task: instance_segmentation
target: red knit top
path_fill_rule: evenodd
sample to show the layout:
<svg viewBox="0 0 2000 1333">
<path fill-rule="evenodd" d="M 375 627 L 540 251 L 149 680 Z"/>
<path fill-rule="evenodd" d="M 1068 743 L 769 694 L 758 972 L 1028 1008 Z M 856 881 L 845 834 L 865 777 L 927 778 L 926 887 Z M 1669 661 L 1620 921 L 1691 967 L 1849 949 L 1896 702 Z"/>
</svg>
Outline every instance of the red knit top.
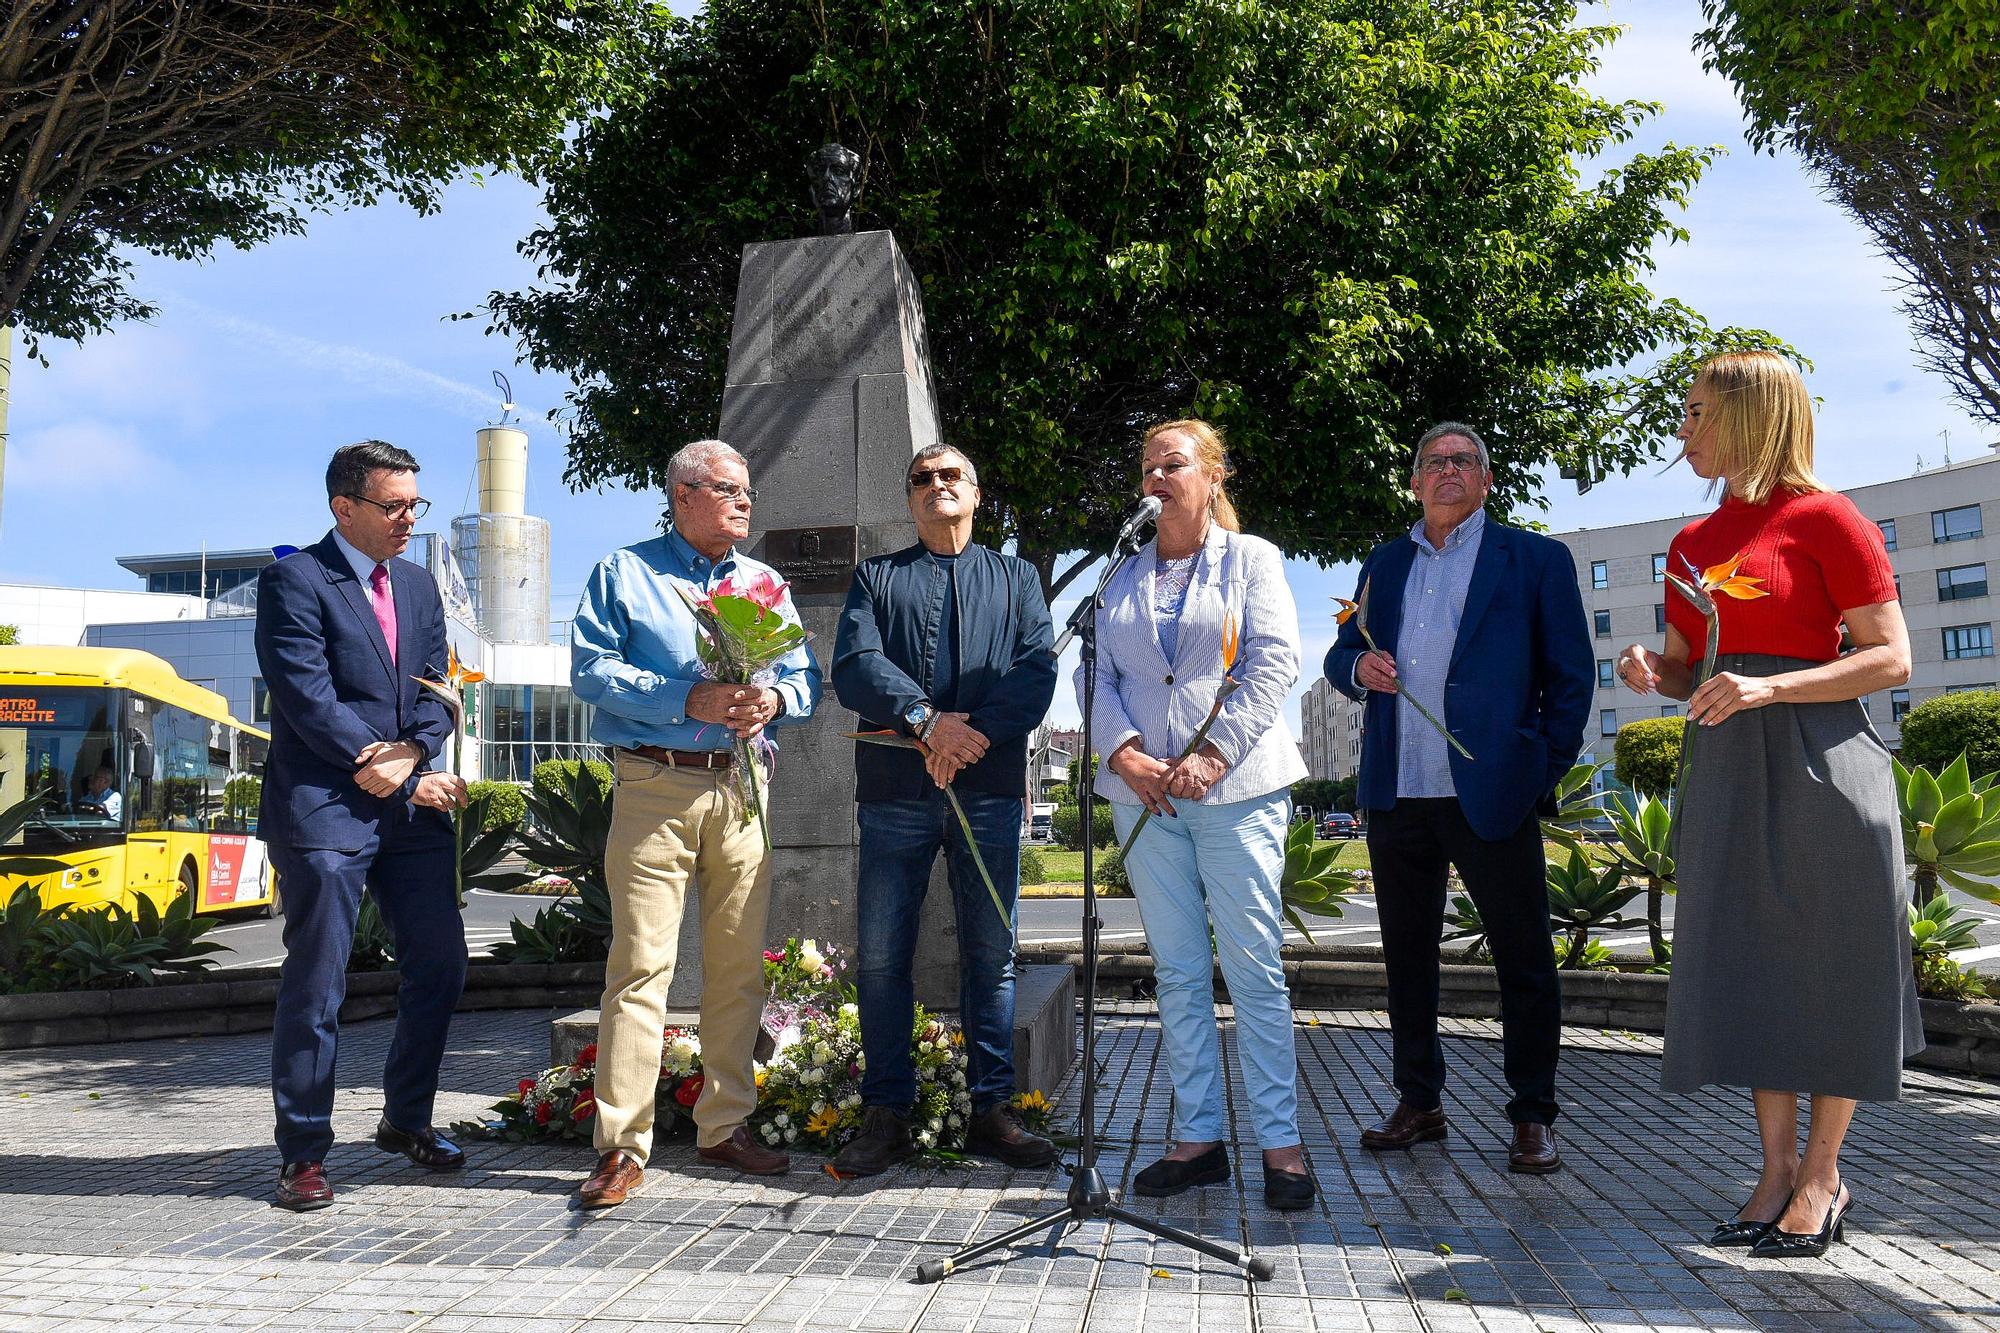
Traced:
<svg viewBox="0 0 2000 1333">
<path fill-rule="evenodd" d="M 1839 492 L 1780 492 L 1759 506 L 1728 495 L 1719 509 L 1682 529 L 1669 546 L 1668 569 L 1689 578 L 1683 556 L 1701 571 L 1747 552 L 1736 575 L 1763 580 L 1755 586 L 1771 595 L 1746 601 L 1719 594 L 1719 653 L 1771 654 L 1825 662 L 1839 655 L 1841 611 L 1898 599 L 1893 572 L 1880 529 Z M 1667 620 L 1691 644 L 1693 663 L 1705 656 L 1707 628 L 1701 613 L 1669 584 L 1665 586 Z"/>
</svg>

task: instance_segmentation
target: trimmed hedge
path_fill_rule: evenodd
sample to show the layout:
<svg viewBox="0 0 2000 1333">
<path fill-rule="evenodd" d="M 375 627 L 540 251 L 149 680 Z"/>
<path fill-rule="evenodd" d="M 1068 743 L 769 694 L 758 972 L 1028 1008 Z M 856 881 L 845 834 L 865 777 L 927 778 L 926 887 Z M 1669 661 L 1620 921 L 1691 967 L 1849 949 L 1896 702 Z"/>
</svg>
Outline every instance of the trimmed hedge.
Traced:
<svg viewBox="0 0 2000 1333">
<path fill-rule="evenodd" d="M 1073 804 L 1059 805 L 1052 818 L 1052 834 L 1058 845 L 1070 851 L 1081 851 L 1083 846 L 1081 834 L 1081 807 Z M 1097 801 L 1093 809 L 1093 844 L 1099 848 L 1111 847 L 1116 840 L 1110 808 L 1107 802 Z"/>
<path fill-rule="evenodd" d="M 613 774 L 609 764 L 598 760 L 550 759 L 535 765 L 532 776 L 534 787 L 543 790 L 563 790 L 568 787 L 579 767 L 586 767 L 598 780 L 600 789 L 608 796 L 612 786 Z"/>
<path fill-rule="evenodd" d="M 1641 795 L 1662 798 L 1670 792 L 1676 778 L 1685 723 L 1683 719 L 1662 717 L 1631 722 L 1619 728 L 1614 745 L 1614 772 L 1619 781 Z"/>
<path fill-rule="evenodd" d="M 477 801 L 483 796 L 490 796 L 491 800 L 481 832 L 503 826 L 517 826 L 525 819 L 527 811 L 524 791 L 517 784 L 503 781 L 477 781 L 468 785 L 468 801 Z"/>
<path fill-rule="evenodd" d="M 1968 691 L 1929 698 L 1906 713 L 1901 722 L 1901 761 L 1908 767 L 1922 766 L 1937 774 L 1952 763 L 1963 750 L 1973 777 L 2000 771 L 2000 691 Z"/>
</svg>

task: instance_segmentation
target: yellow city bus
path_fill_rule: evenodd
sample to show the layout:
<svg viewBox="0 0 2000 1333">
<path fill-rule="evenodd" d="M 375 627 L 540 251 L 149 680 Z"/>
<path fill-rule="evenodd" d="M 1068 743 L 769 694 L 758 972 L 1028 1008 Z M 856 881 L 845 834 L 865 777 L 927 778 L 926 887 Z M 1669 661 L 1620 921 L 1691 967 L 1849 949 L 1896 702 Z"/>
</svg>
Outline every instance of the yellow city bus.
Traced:
<svg viewBox="0 0 2000 1333">
<path fill-rule="evenodd" d="M 118 904 L 131 911 L 142 894 L 162 910 L 182 895 L 193 895 L 196 911 L 277 910 L 276 887 L 266 845 L 256 837 L 257 803 L 269 735 L 231 716 L 223 696 L 181 679 L 167 662 L 149 653 L 127 649 L 0 645 L 0 810 L 17 804 L 32 787 L 44 793 L 41 807 L 0 854 L 10 852 L 60 860 L 68 867 L 60 873 L 0 877 L 0 895 L 11 895 L 22 883 L 34 883 L 45 906 Z"/>
</svg>

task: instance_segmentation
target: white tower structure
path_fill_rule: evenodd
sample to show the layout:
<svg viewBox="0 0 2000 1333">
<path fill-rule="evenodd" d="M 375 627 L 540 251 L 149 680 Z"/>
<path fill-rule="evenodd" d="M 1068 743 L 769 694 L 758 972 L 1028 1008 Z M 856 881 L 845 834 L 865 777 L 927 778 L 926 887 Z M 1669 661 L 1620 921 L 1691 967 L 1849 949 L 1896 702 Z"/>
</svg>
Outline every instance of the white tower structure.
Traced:
<svg viewBox="0 0 2000 1333">
<path fill-rule="evenodd" d="M 482 635 L 492 643 L 545 643 L 548 638 L 550 585 L 550 541 L 547 520 L 526 514 L 527 434 L 516 424 L 483 426 L 477 433 L 478 513 L 460 516 L 452 522 L 452 550 L 470 591 L 475 617 Z"/>
</svg>

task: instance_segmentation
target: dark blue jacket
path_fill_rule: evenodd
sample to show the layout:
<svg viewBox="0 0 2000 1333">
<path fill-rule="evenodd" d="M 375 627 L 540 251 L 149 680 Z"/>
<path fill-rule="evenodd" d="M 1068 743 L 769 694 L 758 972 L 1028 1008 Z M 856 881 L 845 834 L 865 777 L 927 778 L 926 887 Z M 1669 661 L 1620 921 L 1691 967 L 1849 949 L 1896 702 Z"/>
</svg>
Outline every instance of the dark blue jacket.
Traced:
<svg viewBox="0 0 2000 1333">
<path fill-rule="evenodd" d="M 1594 656 L 1571 553 L 1561 542 L 1488 520 L 1475 563 L 1447 675 L 1442 721 L 1473 756 L 1471 760 L 1448 748 L 1454 790 L 1469 825 L 1483 839 L 1504 840 L 1549 797 L 1580 751 L 1595 685 Z M 1334 688 L 1366 703 L 1357 804 L 1367 810 L 1388 809 L 1395 804 L 1398 773 L 1398 714 L 1394 695 L 1355 686 L 1355 661 L 1368 648 L 1352 618 L 1341 627 L 1324 666 Z M 1395 655 L 1405 586 L 1417 548 L 1405 535 L 1374 548 L 1363 564 L 1357 586 L 1369 587 L 1368 627 L 1377 647 Z"/>
<path fill-rule="evenodd" d="M 264 568 L 259 578 L 255 642 L 259 665 L 269 694 L 271 739 L 262 791 L 259 836 L 273 845 L 355 852 L 364 848 L 387 812 L 400 805 L 410 818 L 394 821 L 400 839 L 451 841 L 451 825 L 441 812 L 409 806 L 416 776 L 398 793 L 377 799 L 355 784 L 355 755 L 375 740 L 414 740 L 424 748 L 426 766 L 447 744 L 452 727 L 448 709 L 415 678 L 443 679 L 447 664 L 444 616 L 435 583 L 424 569 L 400 558 L 387 561 L 397 621 L 397 665 L 392 664 L 365 588 L 331 536 Z"/>
<path fill-rule="evenodd" d="M 1028 736 L 1046 715 L 1057 683 L 1051 620 L 1035 569 L 1025 561 L 970 544 L 953 564 L 958 582 L 955 711 L 970 714 L 970 724 L 990 741 L 985 757 L 961 770 L 953 785 L 960 791 L 1025 796 Z M 913 704 L 930 701 L 931 676 L 949 575 L 920 544 L 863 562 L 856 570 L 839 623 L 831 677 L 838 702 L 861 715 L 863 731 L 890 728 L 909 735 L 903 715 Z M 920 799 L 936 790 L 916 751 L 857 742 L 855 760 L 857 801 Z"/>
</svg>

